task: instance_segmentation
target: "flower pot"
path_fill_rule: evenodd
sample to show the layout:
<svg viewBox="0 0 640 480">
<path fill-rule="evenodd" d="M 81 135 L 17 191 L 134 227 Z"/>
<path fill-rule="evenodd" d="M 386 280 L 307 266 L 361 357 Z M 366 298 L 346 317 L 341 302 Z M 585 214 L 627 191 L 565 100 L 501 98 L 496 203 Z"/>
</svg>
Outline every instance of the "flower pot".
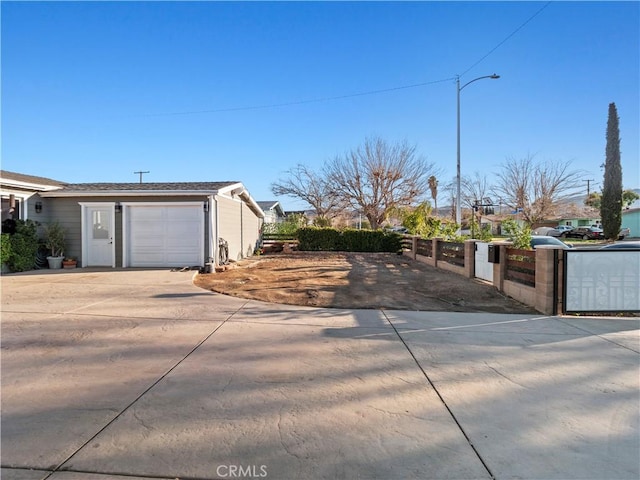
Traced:
<svg viewBox="0 0 640 480">
<path fill-rule="evenodd" d="M 77 264 L 77 261 L 75 260 L 64 260 L 62 263 L 63 268 L 66 269 L 72 268 L 76 268 Z"/>
<path fill-rule="evenodd" d="M 62 268 L 62 264 L 64 257 L 56 257 L 48 256 L 47 259 L 49 267 L 49 269 L 60 269 Z"/>
</svg>

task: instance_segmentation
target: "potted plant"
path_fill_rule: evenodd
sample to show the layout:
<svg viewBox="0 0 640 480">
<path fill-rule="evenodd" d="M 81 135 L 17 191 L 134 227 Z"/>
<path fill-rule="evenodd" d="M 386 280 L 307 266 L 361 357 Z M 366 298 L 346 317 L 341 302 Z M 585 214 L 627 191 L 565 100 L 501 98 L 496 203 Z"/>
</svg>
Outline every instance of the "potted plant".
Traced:
<svg viewBox="0 0 640 480">
<path fill-rule="evenodd" d="M 51 253 L 51 255 L 47 257 L 50 269 L 58 269 L 62 268 L 62 262 L 64 258 L 64 252 L 66 244 L 65 231 L 63 227 L 57 222 L 54 222 L 44 227 L 45 237 L 45 246 Z"/>
<path fill-rule="evenodd" d="M 62 263 L 63 267 L 63 268 L 67 269 L 68 268 L 76 268 L 77 264 L 77 262 L 76 258 L 72 257 L 65 257 Z"/>
</svg>

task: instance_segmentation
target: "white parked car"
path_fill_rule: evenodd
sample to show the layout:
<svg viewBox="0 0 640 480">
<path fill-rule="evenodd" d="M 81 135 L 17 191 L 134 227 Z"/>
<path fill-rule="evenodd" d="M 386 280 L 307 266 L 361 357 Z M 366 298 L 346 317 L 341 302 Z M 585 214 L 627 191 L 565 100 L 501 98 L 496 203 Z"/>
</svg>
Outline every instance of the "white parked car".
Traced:
<svg viewBox="0 0 640 480">
<path fill-rule="evenodd" d="M 545 236 L 560 237 L 560 236 L 562 232 L 559 230 L 555 228 L 549 227 L 539 227 L 532 231 L 533 236 L 534 235 Z"/>
<path fill-rule="evenodd" d="M 574 247 L 565 243 L 553 237 L 547 236 L 532 235 L 530 244 L 533 249 L 537 248 L 539 246 L 549 246 L 561 249 L 570 249 Z"/>
</svg>

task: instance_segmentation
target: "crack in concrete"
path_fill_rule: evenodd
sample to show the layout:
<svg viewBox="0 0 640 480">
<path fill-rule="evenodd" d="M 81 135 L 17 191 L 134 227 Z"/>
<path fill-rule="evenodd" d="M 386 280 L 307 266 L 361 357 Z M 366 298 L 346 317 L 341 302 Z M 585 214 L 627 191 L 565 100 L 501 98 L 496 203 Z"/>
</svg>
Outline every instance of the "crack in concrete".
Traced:
<svg viewBox="0 0 640 480">
<path fill-rule="evenodd" d="M 468 435 L 455 415 L 452 409 L 447 403 L 441 393 L 422 366 L 398 330 L 383 309 L 381 313 L 394 330 L 398 338 L 402 343 L 413 360 L 424 376 L 427 382 L 439 399 L 460 431 L 470 447 L 492 480 L 496 478 L 487 464 L 476 448 Z"/>
<path fill-rule="evenodd" d="M 526 386 L 517 382 L 509 377 L 490 365 L 485 361 L 484 360 L 484 364 L 490 369 L 500 376 L 504 378 L 510 382 L 520 387 L 525 389 L 529 389 L 530 388 Z"/>
</svg>

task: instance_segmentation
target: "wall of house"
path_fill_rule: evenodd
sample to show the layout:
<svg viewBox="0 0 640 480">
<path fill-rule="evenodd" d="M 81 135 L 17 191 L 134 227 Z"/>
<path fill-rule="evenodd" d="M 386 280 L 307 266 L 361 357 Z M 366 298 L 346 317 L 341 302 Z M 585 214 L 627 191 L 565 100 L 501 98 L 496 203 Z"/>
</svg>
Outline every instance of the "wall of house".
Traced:
<svg viewBox="0 0 640 480">
<path fill-rule="evenodd" d="M 243 236 L 242 234 L 244 256 L 248 257 L 254 254 L 259 237 L 262 220 L 251 210 L 247 204 L 243 202 L 242 205 L 242 224 Z"/>
<path fill-rule="evenodd" d="M 244 201 L 238 198 L 232 198 L 217 196 L 219 221 L 218 224 L 219 231 L 218 236 L 228 242 L 229 250 L 229 259 L 235 261 L 253 255 L 259 238 L 259 231 L 263 220 L 255 214 Z"/>
<path fill-rule="evenodd" d="M 630 229 L 630 237 L 636 238 L 640 238 L 640 209 L 635 209 L 631 210 L 623 211 L 621 227 Z"/>
<path fill-rule="evenodd" d="M 63 198 L 42 198 L 43 206 L 41 214 L 36 214 L 34 209 L 33 214 L 30 218 L 44 224 L 48 224 L 56 221 L 65 229 L 66 245 L 64 254 L 68 257 L 75 257 L 80 259 L 82 254 L 81 213 L 81 208 L 78 203 L 79 199 Z M 29 203 L 36 204 L 33 201 Z"/>
<path fill-rule="evenodd" d="M 35 210 L 31 213 L 32 204 L 36 201 L 30 201 L 30 218 L 45 224 L 56 220 L 66 229 L 67 245 L 65 255 L 76 257 L 80 261 L 82 254 L 81 203 L 119 202 L 123 203 L 128 202 L 132 203 L 151 202 L 167 203 L 168 202 L 204 201 L 208 199 L 204 195 L 190 196 L 147 197 L 110 196 L 106 197 L 61 197 L 41 199 L 43 203 L 42 214 L 35 214 Z M 123 236 L 122 213 L 114 213 L 115 230 L 114 234 L 116 267 L 123 267 Z M 208 229 L 208 217 L 203 210 L 205 217 L 205 233 Z"/>
<path fill-rule="evenodd" d="M 218 236 L 228 242 L 230 260 L 240 260 L 243 256 L 243 243 L 241 223 L 240 221 L 243 202 L 238 199 L 232 199 L 227 197 L 217 196 L 218 206 L 218 213 L 219 217 L 218 224 L 219 229 Z"/>
</svg>

